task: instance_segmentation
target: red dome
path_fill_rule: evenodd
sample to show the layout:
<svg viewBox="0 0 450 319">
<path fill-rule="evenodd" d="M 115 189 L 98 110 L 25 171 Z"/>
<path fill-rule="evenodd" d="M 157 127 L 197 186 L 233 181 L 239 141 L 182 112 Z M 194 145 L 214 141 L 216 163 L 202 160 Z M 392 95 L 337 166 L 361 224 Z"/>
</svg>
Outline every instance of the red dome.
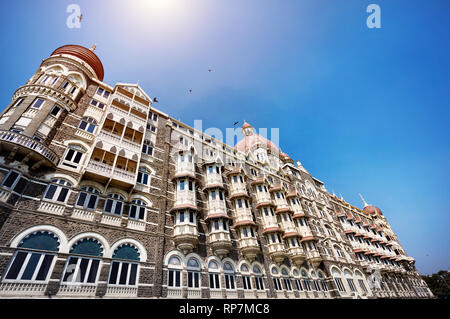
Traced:
<svg viewBox="0 0 450 319">
<path fill-rule="evenodd" d="M 245 153 L 247 151 L 254 145 L 257 144 L 261 145 L 266 148 L 271 150 L 273 152 L 278 152 L 278 148 L 275 145 L 275 144 L 263 137 L 255 134 L 256 135 L 251 135 L 245 136 L 242 140 L 237 143 L 235 147 L 237 150 Z"/>
<path fill-rule="evenodd" d="M 378 213 L 380 215 L 382 215 L 382 213 L 380 209 L 376 207 L 371 205 L 368 205 L 364 207 L 363 211 L 367 213 L 372 215 Z"/>
<path fill-rule="evenodd" d="M 66 45 L 56 49 L 51 55 L 52 56 L 60 54 L 65 54 L 74 56 L 82 60 L 92 67 L 97 76 L 100 81 L 103 81 L 104 75 L 104 71 L 102 63 L 95 53 L 91 50 L 81 46 L 77 45 Z"/>
</svg>

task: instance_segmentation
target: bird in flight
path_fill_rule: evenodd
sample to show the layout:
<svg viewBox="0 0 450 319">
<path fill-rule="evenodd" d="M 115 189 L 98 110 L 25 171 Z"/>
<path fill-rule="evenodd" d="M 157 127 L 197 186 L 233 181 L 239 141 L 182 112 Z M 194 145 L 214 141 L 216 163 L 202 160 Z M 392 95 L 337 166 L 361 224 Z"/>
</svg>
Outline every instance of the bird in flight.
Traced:
<svg viewBox="0 0 450 319">
<path fill-rule="evenodd" d="M 157 97 L 154 97 L 153 100 L 154 103 L 158 103 L 159 101 L 158 102 Z"/>
<path fill-rule="evenodd" d="M 82 13 L 79 17 L 78 15 L 79 21 L 80 22 L 81 22 L 83 17 L 83 15 Z"/>
<path fill-rule="evenodd" d="M 189 89 L 189 93 L 192 93 L 192 89 Z"/>
<path fill-rule="evenodd" d="M 238 121 L 234 123 L 234 126 L 240 122 Z"/>
<path fill-rule="evenodd" d="M 208 69 L 208 72 L 212 72 L 212 69 Z"/>
</svg>

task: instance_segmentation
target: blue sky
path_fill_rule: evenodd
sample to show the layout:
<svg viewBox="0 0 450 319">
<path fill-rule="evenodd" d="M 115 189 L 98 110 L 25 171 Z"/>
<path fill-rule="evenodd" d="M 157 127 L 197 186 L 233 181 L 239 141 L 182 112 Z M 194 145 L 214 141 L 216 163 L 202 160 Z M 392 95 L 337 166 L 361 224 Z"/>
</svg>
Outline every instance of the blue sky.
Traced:
<svg viewBox="0 0 450 319">
<path fill-rule="evenodd" d="M 40 61 L 61 45 L 74 43 L 90 47 L 94 42 L 105 69 L 105 82 L 113 85 L 117 82 L 139 83 L 151 97 L 158 96 L 158 108 L 190 125 L 197 119 L 203 119 L 203 127 L 231 128 L 234 122 L 246 120 L 257 128 L 280 128 L 280 145 L 283 151 L 302 163 L 314 176 L 323 181 L 330 192 L 336 192 L 353 204 L 362 207 L 358 193 L 362 193 L 368 202 L 381 208 L 408 253 L 415 258 L 419 271 L 426 274 L 450 268 L 449 211 L 447 202 L 449 197 L 450 78 L 449 1 L 385 0 L 291 0 L 131 0 L 113 1 L 48 0 L 32 1 L 17 0 L 2 3 L 0 41 L 2 65 L 0 101 L 6 106 L 16 88 L 24 84 L 39 66 Z M 72 3 L 80 4 L 84 18 L 80 29 L 68 29 L 66 7 Z M 381 6 L 381 29 L 368 29 L 365 23 L 367 17 L 366 8 L 371 2 Z"/>
</svg>

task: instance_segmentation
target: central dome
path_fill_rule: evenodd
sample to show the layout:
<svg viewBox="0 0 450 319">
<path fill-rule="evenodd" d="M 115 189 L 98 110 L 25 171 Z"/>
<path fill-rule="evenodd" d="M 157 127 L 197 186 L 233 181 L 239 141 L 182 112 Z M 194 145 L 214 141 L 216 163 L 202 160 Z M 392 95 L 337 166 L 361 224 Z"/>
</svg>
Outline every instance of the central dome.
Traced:
<svg viewBox="0 0 450 319">
<path fill-rule="evenodd" d="M 93 49 L 88 49 L 82 46 L 76 45 L 65 45 L 58 48 L 51 54 L 51 56 L 63 54 L 66 55 L 70 55 L 78 58 L 82 60 L 88 64 L 92 68 L 96 74 L 97 78 L 101 81 L 103 81 L 104 75 L 104 71 L 103 66 L 101 61 L 98 57 L 93 51 Z"/>
<path fill-rule="evenodd" d="M 270 150 L 273 153 L 278 153 L 279 151 L 276 145 L 270 141 L 260 135 L 254 133 L 254 128 L 248 123 L 244 121 L 242 128 L 242 133 L 243 131 L 244 138 L 235 145 L 235 149 L 245 153 L 255 145 L 260 145 L 265 148 Z"/>
</svg>

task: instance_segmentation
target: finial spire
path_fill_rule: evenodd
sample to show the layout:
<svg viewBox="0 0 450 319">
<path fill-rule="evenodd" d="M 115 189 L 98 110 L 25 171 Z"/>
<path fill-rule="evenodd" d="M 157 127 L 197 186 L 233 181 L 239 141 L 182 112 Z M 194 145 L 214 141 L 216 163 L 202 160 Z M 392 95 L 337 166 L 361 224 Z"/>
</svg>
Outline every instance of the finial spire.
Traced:
<svg viewBox="0 0 450 319">
<path fill-rule="evenodd" d="M 361 198 L 364 204 L 364 208 L 365 207 L 369 206 L 366 202 L 362 195 L 360 193 L 359 195 Z"/>
<path fill-rule="evenodd" d="M 93 52 L 94 52 L 96 48 L 96 44 L 94 42 L 94 45 L 89 49 Z"/>
</svg>

